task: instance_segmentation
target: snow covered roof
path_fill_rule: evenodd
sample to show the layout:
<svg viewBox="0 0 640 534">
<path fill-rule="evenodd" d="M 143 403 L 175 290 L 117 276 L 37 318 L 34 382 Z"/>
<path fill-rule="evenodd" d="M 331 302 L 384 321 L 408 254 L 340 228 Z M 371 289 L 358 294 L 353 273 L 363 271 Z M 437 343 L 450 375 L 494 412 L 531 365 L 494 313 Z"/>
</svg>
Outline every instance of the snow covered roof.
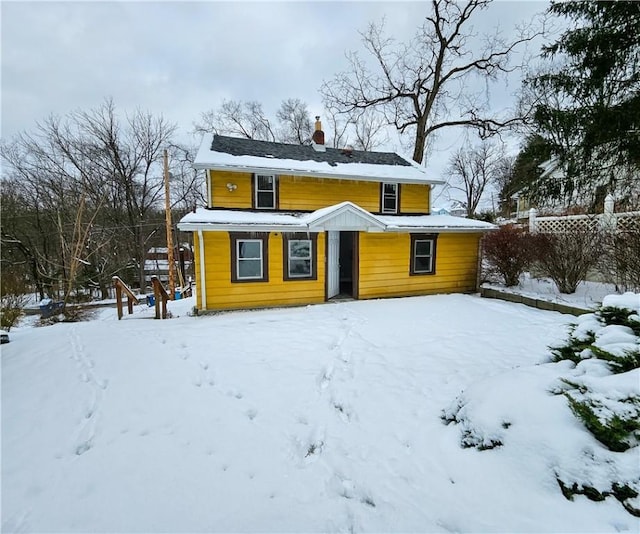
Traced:
<svg viewBox="0 0 640 534">
<path fill-rule="evenodd" d="M 558 178 L 563 176 L 564 172 L 563 166 L 561 162 L 559 157 L 553 155 L 551 158 L 541 163 L 539 166 L 542 170 L 541 178 L 548 177 L 549 176 Z"/>
<path fill-rule="evenodd" d="M 320 231 L 338 229 L 346 229 L 385 232 L 467 232 L 471 231 L 482 232 L 496 228 L 492 224 L 471 219 L 442 215 L 399 216 L 389 215 L 375 215 L 350 202 L 342 203 L 317 210 L 311 213 L 295 212 L 262 212 L 199 208 L 195 212 L 185 215 L 179 223 L 178 228 L 184 231 L 209 230 L 240 231 L 274 231 L 295 232 Z"/>
<path fill-rule="evenodd" d="M 347 151 L 327 147 L 325 151 L 316 151 L 312 146 L 288 144 L 237 138 L 210 134 L 205 135 L 194 162 L 194 169 L 229 170 L 254 173 L 287 174 L 337 179 L 354 179 L 368 181 L 388 181 L 402 183 L 439 184 L 443 181 L 429 178 L 425 169 L 416 163 L 397 154 L 389 152 Z"/>
</svg>

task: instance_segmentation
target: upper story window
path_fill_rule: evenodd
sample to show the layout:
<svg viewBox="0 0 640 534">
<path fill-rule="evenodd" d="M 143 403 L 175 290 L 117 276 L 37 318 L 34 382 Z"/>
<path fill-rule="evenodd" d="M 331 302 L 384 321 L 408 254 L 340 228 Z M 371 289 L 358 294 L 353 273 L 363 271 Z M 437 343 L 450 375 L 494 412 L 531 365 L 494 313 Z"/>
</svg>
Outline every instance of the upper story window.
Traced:
<svg viewBox="0 0 640 534">
<path fill-rule="evenodd" d="M 254 176 L 254 205 L 253 207 L 257 209 L 276 209 L 278 197 L 277 193 L 278 185 L 278 181 L 276 175 L 256 174 Z"/>
<path fill-rule="evenodd" d="M 394 214 L 398 212 L 399 196 L 399 184 L 391 183 L 382 183 L 381 190 L 381 212 Z"/>
</svg>

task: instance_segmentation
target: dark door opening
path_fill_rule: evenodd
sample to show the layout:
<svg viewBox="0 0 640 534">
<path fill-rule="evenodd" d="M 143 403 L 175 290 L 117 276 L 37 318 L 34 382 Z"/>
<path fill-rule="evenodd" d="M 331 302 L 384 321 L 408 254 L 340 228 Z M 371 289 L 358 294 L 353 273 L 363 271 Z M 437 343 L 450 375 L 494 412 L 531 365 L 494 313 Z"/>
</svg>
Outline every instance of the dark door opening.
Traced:
<svg viewBox="0 0 640 534">
<path fill-rule="evenodd" d="M 356 232 L 348 231 L 340 231 L 339 261 L 340 281 L 339 285 L 340 291 L 340 296 L 345 296 L 357 298 L 357 294 L 354 290 L 357 286 L 357 258 L 356 249 L 357 243 Z"/>
</svg>

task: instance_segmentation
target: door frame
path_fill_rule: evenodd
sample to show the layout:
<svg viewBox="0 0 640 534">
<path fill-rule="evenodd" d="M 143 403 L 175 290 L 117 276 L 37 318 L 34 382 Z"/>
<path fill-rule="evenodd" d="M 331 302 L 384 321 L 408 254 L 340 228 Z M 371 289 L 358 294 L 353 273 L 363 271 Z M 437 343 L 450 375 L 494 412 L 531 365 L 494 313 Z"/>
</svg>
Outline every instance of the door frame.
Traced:
<svg viewBox="0 0 640 534">
<path fill-rule="evenodd" d="M 360 232 L 357 230 L 335 230 L 340 234 L 347 231 L 353 235 L 352 244 L 353 248 L 352 255 L 352 288 L 351 297 L 354 299 L 359 299 L 359 261 L 360 257 L 359 250 L 359 238 Z M 328 293 L 329 267 L 329 232 L 328 229 L 325 233 L 325 301 L 329 301 Z M 339 271 L 340 257 L 340 248 L 338 245 L 338 269 Z M 338 288 L 338 294 L 340 294 L 340 290 Z"/>
<path fill-rule="evenodd" d="M 339 267 L 340 263 L 340 231 L 326 231 L 325 234 L 325 301 L 329 300 L 340 293 Z M 336 273 L 332 273 L 332 268 L 330 258 L 335 260 L 335 265 L 333 269 L 337 270 L 337 289 L 335 295 L 329 296 L 329 281 L 331 276 Z M 338 239 L 335 258 L 332 257 L 331 253 L 330 236 L 333 232 L 337 235 Z"/>
</svg>

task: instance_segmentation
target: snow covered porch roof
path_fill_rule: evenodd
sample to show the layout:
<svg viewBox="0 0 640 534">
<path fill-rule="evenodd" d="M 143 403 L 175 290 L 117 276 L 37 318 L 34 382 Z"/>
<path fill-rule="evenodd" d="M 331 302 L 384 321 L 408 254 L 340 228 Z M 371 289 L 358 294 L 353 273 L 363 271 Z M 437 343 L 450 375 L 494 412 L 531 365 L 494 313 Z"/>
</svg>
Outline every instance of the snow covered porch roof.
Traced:
<svg viewBox="0 0 640 534">
<path fill-rule="evenodd" d="M 194 169 L 232 171 L 254 173 L 279 174 L 334 179 L 348 179 L 366 181 L 425 184 L 443 184 L 441 180 L 429 178 L 425 168 L 397 153 L 350 150 L 342 150 L 328 147 L 322 151 L 316 151 L 312 146 L 280 143 L 208 134 L 204 136 L 193 165 Z"/>
<path fill-rule="evenodd" d="M 343 202 L 311 212 L 263 212 L 200 208 L 184 216 L 178 224 L 179 229 L 185 231 L 241 231 L 248 232 L 269 231 L 292 232 L 319 232 L 329 230 L 342 230 L 376 232 L 433 232 L 444 233 L 467 232 L 484 232 L 497 228 L 493 225 L 482 221 L 442 215 L 399 216 L 385 215 L 375 215 L 350 202 Z"/>
</svg>

